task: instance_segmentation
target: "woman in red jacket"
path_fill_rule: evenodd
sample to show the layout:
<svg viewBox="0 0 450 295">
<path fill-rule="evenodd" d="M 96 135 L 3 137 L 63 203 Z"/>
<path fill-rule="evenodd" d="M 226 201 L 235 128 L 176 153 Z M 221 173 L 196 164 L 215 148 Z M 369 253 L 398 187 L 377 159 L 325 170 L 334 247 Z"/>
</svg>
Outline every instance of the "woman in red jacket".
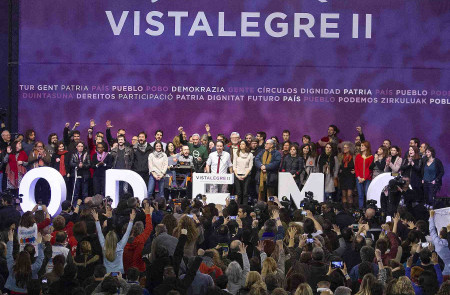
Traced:
<svg viewBox="0 0 450 295">
<path fill-rule="evenodd" d="M 367 197 L 367 191 L 372 179 L 372 174 L 369 168 L 372 163 L 374 158 L 371 152 L 371 147 L 369 141 L 363 141 L 361 144 L 361 149 L 360 154 L 357 155 L 355 159 L 355 175 L 357 179 L 356 184 L 357 184 L 357 188 L 359 199 L 359 207 L 363 209 L 364 205 L 365 197 Z"/>
</svg>

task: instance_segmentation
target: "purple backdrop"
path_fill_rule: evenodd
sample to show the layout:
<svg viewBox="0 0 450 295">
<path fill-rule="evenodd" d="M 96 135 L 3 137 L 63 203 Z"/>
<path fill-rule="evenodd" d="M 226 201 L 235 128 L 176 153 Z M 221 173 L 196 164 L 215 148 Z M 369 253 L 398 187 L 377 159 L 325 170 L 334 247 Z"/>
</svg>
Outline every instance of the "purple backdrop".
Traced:
<svg viewBox="0 0 450 295">
<path fill-rule="evenodd" d="M 342 131 L 339 137 L 353 140 L 356 134 L 355 127 L 361 125 L 374 150 L 387 138 L 405 150 L 411 137 L 418 137 L 436 147 L 438 156 L 447 168 L 450 161 L 448 132 L 449 128 L 450 34 L 450 1 L 421 1 L 331 1 L 323 3 L 315 0 L 275 1 L 160 0 L 152 4 L 150 0 L 104 1 L 55 1 L 43 0 L 37 5 L 21 1 L 19 100 L 19 127 L 22 131 L 31 127 L 35 128 L 39 139 L 45 139 L 49 132 L 61 132 L 65 122 L 80 121 L 84 136 L 90 119 L 94 117 L 101 131 L 107 118 L 113 121 L 114 128 L 125 127 L 129 136 L 143 129 L 151 135 L 158 128 L 165 130 L 165 140 L 174 136 L 178 126 L 184 126 L 189 135 L 195 132 L 204 133 L 204 123 L 210 123 L 213 133 L 237 131 L 243 133 L 264 130 L 270 135 L 281 136 L 282 129 L 290 129 L 294 140 L 301 141 L 301 135 L 310 134 L 315 141 L 325 135 L 328 124 L 337 124 Z M 243 101 L 208 101 L 208 96 L 218 93 L 174 92 L 173 86 L 206 86 L 224 87 L 224 95 L 232 95 L 231 86 L 253 89 L 243 93 Z M 298 101 L 283 101 L 283 94 L 279 95 L 280 101 L 253 101 L 252 96 L 269 96 L 258 92 L 259 87 L 276 87 L 285 90 L 296 89 Z M 248 18 L 258 24 L 259 37 L 241 37 L 241 12 L 260 12 L 260 18 Z M 303 30 L 298 37 L 294 37 L 294 13 L 308 13 L 316 21 L 311 29 L 312 39 Z M 280 38 L 269 36 L 264 27 L 266 17 L 275 12 L 287 14 L 286 20 L 275 19 L 271 26 L 274 31 L 281 31 L 276 27 L 285 23 L 289 26 L 287 35 Z M 339 32 L 339 38 L 321 38 L 321 15 L 339 13 L 339 19 L 329 19 L 328 23 L 337 23 L 338 29 L 328 29 L 329 34 Z M 199 11 L 204 11 L 213 36 L 199 30 L 192 36 L 187 35 Z M 145 21 L 149 11 L 159 11 L 164 15 L 161 19 L 153 17 L 165 27 L 160 36 L 149 36 L 144 30 L 158 30 Z M 105 11 L 110 11 L 117 24 L 124 10 L 129 12 L 120 34 L 115 36 Z M 180 36 L 175 36 L 174 17 L 168 18 L 168 11 L 186 11 L 190 15 L 181 19 Z M 342 93 L 327 95 L 306 95 L 298 92 L 308 88 L 339 89 Z M 119 95 L 135 93 L 157 95 L 167 99 L 122 100 Z M 238 31 L 235 37 L 218 36 L 219 12 L 224 12 L 225 31 Z M 144 92 L 112 91 L 112 86 L 143 86 Z M 359 38 L 352 38 L 353 14 L 359 14 Z M 92 94 L 114 95 L 116 99 L 84 99 L 79 96 Z M 361 97 L 371 102 L 362 103 L 339 101 L 339 97 Z M 409 99 L 409 103 L 421 99 L 426 104 L 389 102 L 384 97 Z M 86 91 L 62 90 L 63 85 L 82 85 L 88 87 Z M 369 89 L 372 94 L 344 94 L 345 89 Z M 372 17 L 371 38 L 365 38 L 367 13 Z M 448 195 L 450 178 L 447 172 L 440 195 Z M 203 95 L 206 100 L 181 100 L 181 95 Z M 135 11 L 140 11 L 140 31 L 133 27 Z M 39 90 L 37 85 L 58 85 L 57 90 Z M 162 91 L 144 91 L 148 87 L 168 87 Z M 306 100 L 312 96 L 325 98 L 325 102 Z M 396 93 L 401 90 L 415 90 L 419 92 Z M 435 99 L 439 99 L 448 104 L 437 104 Z M 100 90 L 101 85 L 110 88 Z"/>
</svg>

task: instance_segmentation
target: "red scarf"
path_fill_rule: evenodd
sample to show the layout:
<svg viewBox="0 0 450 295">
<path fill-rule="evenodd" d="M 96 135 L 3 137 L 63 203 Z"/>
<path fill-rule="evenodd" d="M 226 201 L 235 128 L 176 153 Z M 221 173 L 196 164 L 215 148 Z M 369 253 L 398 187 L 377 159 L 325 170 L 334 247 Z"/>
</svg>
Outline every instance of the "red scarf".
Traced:
<svg viewBox="0 0 450 295">
<path fill-rule="evenodd" d="M 28 161 L 28 157 L 25 151 L 21 150 L 18 154 L 19 155 L 13 153 L 9 154 L 8 163 L 8 165 L 6 171 L 7 176 L 11 184 L 16 188 L 18 188 L 18 184 L 19 172 L 24 175 L 26 172 L 26 168 L 22 165 L 18 165 L 18 161 L 26 162 Z M 16 155 L 17 155 L 17 159 L 16 160 Z"/>
<path fill-rule="evenodd" d="M 60 155 L 60 162 L 59 171 L 62 176 L 66 176 L 67 172 L 66 173 L 65 162 L 65 154 L 69 152 L 67 150 L 61 151 L 63 152 L 58 151 L 58 155 Z"/>
<path fill-rule="evenodd" d="M 353 158 L 352 155 L 349 154 L 345 155 L 344 153 L 343 164 L 344 162 L 344 167 L 347 168 L 349 163 L 352 159 Z"/>
</svg>

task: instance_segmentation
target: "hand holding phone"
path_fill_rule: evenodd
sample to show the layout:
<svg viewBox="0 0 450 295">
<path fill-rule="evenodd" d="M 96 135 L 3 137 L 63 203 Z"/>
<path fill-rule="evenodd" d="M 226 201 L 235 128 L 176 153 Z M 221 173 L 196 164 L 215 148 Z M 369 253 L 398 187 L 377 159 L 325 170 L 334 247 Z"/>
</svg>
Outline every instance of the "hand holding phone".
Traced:
<svg viewBox="0 0 450 295">
<path fill-rule="evenodd" d="M 338 268 L 343 269 L 344 267 L 344 262 L 342 261 L 332 261 L 331 264 L 332 269 L 336 269 Z"/>
</svg>

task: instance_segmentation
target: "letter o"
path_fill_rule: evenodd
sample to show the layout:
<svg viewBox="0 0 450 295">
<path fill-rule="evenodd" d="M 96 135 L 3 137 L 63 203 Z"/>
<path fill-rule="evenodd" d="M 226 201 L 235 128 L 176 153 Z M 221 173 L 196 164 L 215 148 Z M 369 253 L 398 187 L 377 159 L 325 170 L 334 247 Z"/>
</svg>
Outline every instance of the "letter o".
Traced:
<svg viewBox="0 0 450 295">
<path fill-rule="evenodd" d="M 61 203 L 66 200 L 66 195 L 67 191 L 65 182 L 61 174 L 55 169 L 48 167 L 39 167 L 31 170 L 25 174 L 20 184 L 19 194 L 23 194 L 21 206 L 23 212 L 31 211 L 36 204 L 35 197 L 35 187 L 38 180 L 42 178 L 46 180 L 50 185 L 51 193 L 50 202 L 48 206 L 48 211 L 51 216 L 58 215 L 61 210 Z"/>
</svg>

